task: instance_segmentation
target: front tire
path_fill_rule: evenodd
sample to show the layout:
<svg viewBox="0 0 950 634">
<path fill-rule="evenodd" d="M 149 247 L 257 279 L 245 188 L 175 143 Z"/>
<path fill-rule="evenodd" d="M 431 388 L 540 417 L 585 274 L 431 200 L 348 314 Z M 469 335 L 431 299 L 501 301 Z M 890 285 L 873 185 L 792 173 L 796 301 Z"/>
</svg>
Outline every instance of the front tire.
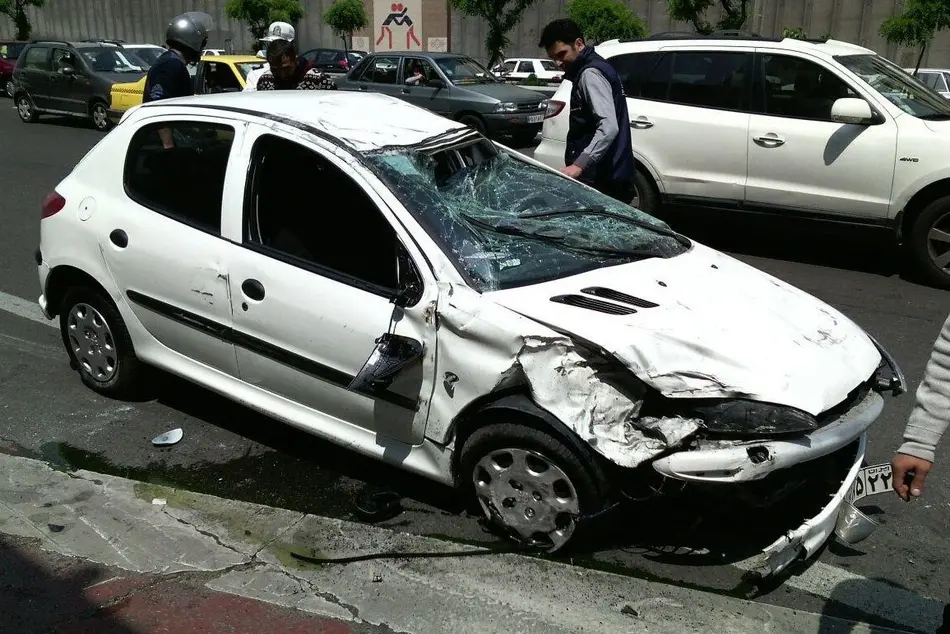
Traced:
<svg viewBox="0 0 950 634">
<path fill-rule="evenodd" d="M 659 198 L 657 192 L 651 178 L 645 174 L 642 170 L 637 169 L 634 177 L 635 195 L 631 203 L 632 206 L 652 216 L 656 216 L 659 210 Z"/>
<path fill-rule="evenodd" d="M 15 88 L 14 83 L 12 78 L 9 78 L 4 81 L 3 87 L 4 93 L 8 98 L 12 99 L 14 98 Z"/>
<path fill-rule="evenodd" d="M 929 283 L 942 288 L 950 288 L 950 196 L 944 196 L 933 201 L 924 208 L 911 227 L 907 244 L 908 254 L 916 269 Z"/>
<path fill-rule="evenodd" d="M 72 363 L 77 370 L 83 383 L 97 393 L 114 398 L 128 398 L 136 395 L 142 366 L 135 354 L 132 341 L 123 319 L 112 301 L 97 290 L 80 286 L 66 294 L 60 310 L 60 327 L 63 342 Z"/>
<path fill-rule="evenodd" d="M 465 115 L 459 118 L 459 122 L 472 128 L 481 134 L 486 135 L 487 128 L 483 120 L 478 115 Z"/>
<path fill-rule="evenodd" d="M 498 423 L 479 428 L 469 437 L 462 448 L 459 464 L 459 481 L 465 492 L 472 497 L 489 521 L 520 543 L 551 552 L 563 549 L 575 535 L 580 518 L 597 513 L 604 508 L 606 485 L 599 470 L 554 436 L 529 426 L 515 423 Z"/>
</svg>

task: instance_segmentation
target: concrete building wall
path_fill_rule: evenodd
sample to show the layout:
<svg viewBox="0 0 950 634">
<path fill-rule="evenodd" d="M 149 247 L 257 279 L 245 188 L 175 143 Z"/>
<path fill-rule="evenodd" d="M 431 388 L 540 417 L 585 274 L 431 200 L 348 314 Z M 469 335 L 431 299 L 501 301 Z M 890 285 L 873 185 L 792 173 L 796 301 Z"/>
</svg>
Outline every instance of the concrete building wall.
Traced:
<svg viewBox="0 0 950 634">
<path fill-rule="evenodd" d="M 43 10 L 31 10 L 35 37 L 83 38 L 88 37 L 120 38 L 132 42 L 162 42 L 167 21 L 176 14 L 188 10 L 205 10 L 216 20 L 208 46 L 223 48 L 229 41 L 236 51 L 249 50 L 253 42 L 244 25 L 227 19 L 223 11 L 228 0 L 49 0 Z M 364 0 L 372 23 L 368 29 L 354 35 L 353 48 L 368 50 L 389 49 L 392 36 L 392 49 L 416 48 L 460 52 L 484 59 L 485 26 L 483 21 L 449 11 L 447 0 Z M 802 27 L 811 36 L 829 34 L 835 38 L 865 45 L 905 66 L 915 64 L 917 51 L 888 45 L 878 34 L 879 25 L 901 7 L 904 0 L 753 0 L 751 30 L 768 35 L 779 35 L 785 27 Z M 540 30 L 548 21 L 565 15 L 566 0 L 539 0 L 525 12 L 524 20 L 509 34 L 512 43 L 505 52 L 509 55 L 538 55 L 537 42 Z M 323 22 L 323 14 L 333 0 L 303 0 L 306 15 L 297 26 L 301 49 L 317 46 L 340 46 L 340 41 Z M 688 29 L 687 25 L 675 23 L 668 17 L 666 0 L 626 0 L 627 4 L 647 21 L 651 32 Z M 950 66 L 950 33 L 939 34 L 924 59 L 924 66 Z M 402 16 L 389 24 L 389 32 L 382 28 L 390 13 L 401 15 L 404 10 L 412 22 L 412 32 Z M 13 32 L 11 20 L 0 18 L 0 37 L 11 37 Z"/>
</svg>

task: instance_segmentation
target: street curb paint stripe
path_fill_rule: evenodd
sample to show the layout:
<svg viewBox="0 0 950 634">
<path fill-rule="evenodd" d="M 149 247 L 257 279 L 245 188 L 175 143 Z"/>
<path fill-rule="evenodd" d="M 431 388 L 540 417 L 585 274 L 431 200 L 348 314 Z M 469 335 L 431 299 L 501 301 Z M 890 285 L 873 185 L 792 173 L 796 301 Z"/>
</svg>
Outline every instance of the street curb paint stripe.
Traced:
<svg viewBox="0 0 950 634">
<path fill-rule="evenodd" d="M 0 310 L 22 317 L 53 328 L 58 328 L 58 323 L 54 320 L 47 320 L 44 316 L 37 302 L 23 299 L 17 296 L 0 291 Z"/>
</svg>

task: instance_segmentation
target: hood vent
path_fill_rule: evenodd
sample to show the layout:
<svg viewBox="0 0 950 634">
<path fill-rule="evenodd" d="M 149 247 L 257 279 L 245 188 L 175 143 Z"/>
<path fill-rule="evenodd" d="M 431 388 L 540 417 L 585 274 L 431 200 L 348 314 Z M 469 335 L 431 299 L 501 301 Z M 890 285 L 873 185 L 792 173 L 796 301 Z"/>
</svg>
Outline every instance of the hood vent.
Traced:
<svg viewBox="0 0 950 634">
<path fill-rule="evenodd" d="M 658 304 L 623 293 L 615 290 L 602 287 L 589 287 L 581 290 L 582 293 L 642 308 L 654 308 L 659 306 Z"/>
<path fill-rule="evenodd" d="M 636 309 L 579 295 L 572 295 L 559 295 L 551 298 L 551 301 L 577 307 L 614 315 L 628 315 L 636 313 Z"/>
</svg>

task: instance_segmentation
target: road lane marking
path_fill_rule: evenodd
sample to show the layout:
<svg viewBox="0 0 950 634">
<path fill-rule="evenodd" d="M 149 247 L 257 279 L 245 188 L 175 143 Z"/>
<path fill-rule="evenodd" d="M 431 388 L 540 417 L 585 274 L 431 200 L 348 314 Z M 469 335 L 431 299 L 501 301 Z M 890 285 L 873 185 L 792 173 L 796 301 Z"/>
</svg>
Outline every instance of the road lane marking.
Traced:
<svg viewBox="0 0 950 634">
<path fill-rule="evenodd" d="M 34 300 L 28 300 L 0 291 L 0 310 L 34 321 L 53 328 L 58 328 L 58 324 L 53 320 L 47 320 L 41 310 L 38 303 Z"/>
</svg>

